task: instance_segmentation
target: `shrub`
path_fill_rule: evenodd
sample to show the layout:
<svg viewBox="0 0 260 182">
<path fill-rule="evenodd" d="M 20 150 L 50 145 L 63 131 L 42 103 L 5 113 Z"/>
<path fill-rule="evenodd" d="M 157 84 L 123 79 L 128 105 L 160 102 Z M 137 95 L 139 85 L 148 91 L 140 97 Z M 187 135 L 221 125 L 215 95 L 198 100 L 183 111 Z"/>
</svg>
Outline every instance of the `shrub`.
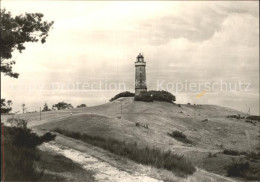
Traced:
<svg viewBox="0 0 260 182">
<path fill-rule="evenodd" d="M 51 111 L 51 109 L 49 109 L 49 108 L 46 102 L 45 101 L 42 111 L 43 112 Z"/>
<path fill-rule="evenodd" d="M 26 127 L 27 121 L 20 119 L 14 119 L 14 121 L 9 120 L 9 123 L 13 123 L 13 127 L 4 126 L 4 138 L 5 166 L 5 173 L 2 177 L 3 181 L 39 181 L 43 174 L 43 171 L 38 170 L 35 165 L 35 161 L 40 160 L 40 155 L 36 147 L 44 142 L 52 140 L 56 137 L 52 133 L 47 133 L 40 137 L 34 133 Z M 1 149 L 1 153 L 3 152 Z"/>
<path fill-rule="evenodd" d="M 11 136 L 12 142 L 15 146 L 19 147 L 34 148 L 42 143 L 50 141 L 54 139 L 56 135 L 54 135 L 50 133 L 49 132 L 44 134 L 43 136 L 39 136 L 35 133 L 32 132 L 31 129 L 19 127 L 7 127 L 6 129 Z"/>
<path fill-rule="evenodd" d="M 152 91 L 142 92 L 138 95 L 135 96 L 135 100 L 138 101 L 152 102 L 155 101 L 162 101 L 172 103 L 177 100 L 176 99 L 175 96 L 169 92 L 165 91 L 156 91 L 150 90 Z"/>
<path fill-rule="evenodd" d="M 187 160 L 181 156 L 171 153 L 170 151 L 166 152 L 162 152 L 158 149 L 151 149 L 147 147 L 138 147 L 136 143 L 128 143 L 114 139 L 108 138 L 104 138 L 97 136 L 92 136 L 85 134 L 81 134 L 76 132 L 72 132 L 58 128 L 53 130 L 69 137 L 81 140 L 109 151 L 115 154 L 145 165 L 150 165 L 159 168 L 163 168 L 176 173 L 183 176 L 195 173 L 195 167 Z"/>
<path fill-rule="evenodd" d="M 45 133 L 42 137 L 41 135 L 40 140 L 41 143 L 46 142 L 47 142 L 51 141 L 55 139 L 56 135 L 49 132 Z"/>
<path fill-rule="evenodd" d="M 60 102 L 56 104 L 55 103 L 52 107 L 52 109 L 57 108 L 57 110 L 59 110 L 70 109 L 74 107 L 69 103 L 65 103 L 63 100 L 62 102 Z"/>
<path fill-rule="evenodd" d="M 11 104 L 12 106 L 12 101 L 10 100 L 7 101 L 3 98 L 1 98 L 1 114 L 8 114 L 12 109 Z"/>
<path fill-rule="evenodd" d="M 175 100 L 176 102 L 176 99 L 174 95 L 169 92 L 165 91 L 154 91 L 152 90 L 147 92 L 151 95 L 152 95 L 153 100 L 158 101 L 163 101 L 173 103 Z"/>
<path fill-rule="evenodd" d="M 226 167 L 228 177 L 229 176 L 242 177 L 245 173 L 245 172 L 249 170 L 250 164 L 247 162 L 234 162 L 234 161 Z"/>
<path fill-rule="evenodd" d="M 182 132 L 178 131 L 173 131 L 172 133 L 168 133 L 168 135 L 175 139 L 184 143 L 192 144 L 191 143 L 193 142 L 187 138 L 186 135 L 185 136 Z"/>
<path fill-rule="evenodd" d="M 251 120 L 247 119 L 246 118 L 246 122 L 249 123 L 254 124 L 252 125 L 256 126 L 256 121 Z"/>
<path fill-rule="evenodd" d="M 138 127 L 142 126 L 144 128 L 148 129 L 149 128 L 147 124 L 142 124 L 137 122 L 137 123 L 134 124 Z"/>
<path fill-rule="evenodd" d="M 174 137 L 182 138 L 186 138 L 186 137 L 182 132 L 178 131 L 174 131 L 170 134 Z"/>
<path fill-rule="evenodd" d="M 86 104 L 81 104 L 76 107 L 78 108 L 83 108 L 87 107 Z"/>
<path fill-rule="evenodd" d="M 224 149 L 223 152 L 223 154 L 230 155 L 239 156 L 237 155 L 246 154 L 243 152 L 241 152 L 233 150 L 228 149 Z"/>
<path fill-rule="evenodd" d="M 239 115 L 228 115 L 227 118 L 231 118 L 240 119 L 244 119 L 244 117 L 242 117 L 238 114 Z"/>
<path fill-rule="evenodd" d="M 152 98 L 151 94 L 150 94 L 147 92 L 141 92 L 140 94 L 135 96 L 134 99 L 136 101 L 152 102 L 153 102 L 153 98 Z"/>
<path fill-rule="evenodd" d="M 135 94 L 128 91 L 124 92 L 122 92 L 116 95 L 108 101 L 110 101 L 110 102 L 115 100 L 121 97 L 134 97 L 135 95 Z"/>
<path fill-rule="evenodd" d="M 260 170 L 257 168 L 250 165 L 249 162 L 238 162 L 233 160 L 232 163 L 226 166 L 226 171 L 228 176 L 237 177 L 241 177 L 250 180 L 260 180 Z"/>
<path fill-rule="evenodd" d="M 25 128 L 24 129 L 27 127 L 27 121 L 23 119 L 15 118 L 8 118 L 7 121 L 7 123 L 11 125 L 13 127 Z"/>
<path fill-rule="evenodd" d="M 2 114 L 6 114 L 10 112 L 12 109 L 13 108 L 1 108 L 1 112 Z"/>
<path fill-rule="evenodd" d="M 245 119 L 254 120 L 260 121 L 260 116 L 252 115 L 253 116 L 249 116 Z"/>
</svg>

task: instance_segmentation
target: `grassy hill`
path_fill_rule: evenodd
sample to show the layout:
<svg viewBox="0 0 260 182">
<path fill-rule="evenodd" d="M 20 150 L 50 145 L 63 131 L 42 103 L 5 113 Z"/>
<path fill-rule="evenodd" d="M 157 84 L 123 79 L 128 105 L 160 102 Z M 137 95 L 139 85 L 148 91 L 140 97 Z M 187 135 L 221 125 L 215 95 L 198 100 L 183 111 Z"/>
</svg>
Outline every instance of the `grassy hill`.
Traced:
<svg viewBox="0 0 260 182">
<path fill-rule="evenodd" d="M 84 133 L 94 136 L 99 136 L 107 138 L 113 138 L 128 142 L 136 142 L 138 146 L 146 146 L 158 148 L 164 151 L 170 150 L 178 154 L 182 154 L 193 162 L 196 166 L 222 175 L 226 174 L 224 166 L 230 163 L 232 158 L 244 158 L 240 155 L 236 156 L 228 155 L 222 153 L 223 149 L 234 150 L 240 152 L 253 152 L 259 150 L 259 121 L 256 125 L 246 122 L 246 119 L 227 118 L 228 115 L 236 115 L 245 116 L 245 114 L 232 109 L 213 105 L 180 105 L 163 102 L 155 101 L 151 103 L 134 101 L 132 97 L 128 98 L 121 98 L 103 105 L 85 108 L 78 108 L 67 110 L 46 112 L 42 113 L 42 120 L 39 122 L 39 113 L 30 113 L 18 116 L 29 120 L 28 125 L 32 127 L 37 126 L 38 129 L 51 130 L 58 128 L 75 132 Z M 168 135 L 173 131 L 181 131 L 192 143 L 186 144 Z"/>
</svg>

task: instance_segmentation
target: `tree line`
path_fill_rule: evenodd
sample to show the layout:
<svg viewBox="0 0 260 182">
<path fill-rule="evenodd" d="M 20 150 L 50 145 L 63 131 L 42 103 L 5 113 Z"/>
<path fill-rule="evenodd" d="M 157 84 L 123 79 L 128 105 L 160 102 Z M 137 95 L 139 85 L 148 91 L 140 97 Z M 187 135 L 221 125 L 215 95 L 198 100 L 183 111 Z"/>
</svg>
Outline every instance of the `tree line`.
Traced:
<svg viewBox="0 0 260 182">
<path fill-rule="evenodd" d="M 75 108 L 72 105 L 72 104 L 62 101 L 52 105 L 51 109 L 46 102 L 44 104 L 41 110 L 41 112 L 43 112 L 55 110 L 62 110 Z M 11 100 L 7 100 L 7 102 L 4 98 L 2 99 L 1 100 L 1 113 L 4 114 L 8 114 L 12 111 L 12 107 L 13 103 Z M 27 112 L 27 108 L 25 103 L 21 104 L 22 113 L 26 113 Z M 85 104 L 81 104 L 75 107 L 78 108 L 83 108 L 88 106 Z M 33 111 L 36 112 L 38 111 Z"/>
<path fill-rule="evenodd" d="M 43 110 L 41 111 L 46 112 L 44 111 L 59 110 L 70 109 L 74 108 L 72 105 L 72 104 L 64 102 L 63 100 L 62 102 L 58 102 L 57 104 L 52 105 L 52 109 L 49 108 L 46 102 L 45 103 L 43 107 Z M 87 107 L 86 104 L 81 104 L 76 107 L 78 108 Z"/>
</svg>

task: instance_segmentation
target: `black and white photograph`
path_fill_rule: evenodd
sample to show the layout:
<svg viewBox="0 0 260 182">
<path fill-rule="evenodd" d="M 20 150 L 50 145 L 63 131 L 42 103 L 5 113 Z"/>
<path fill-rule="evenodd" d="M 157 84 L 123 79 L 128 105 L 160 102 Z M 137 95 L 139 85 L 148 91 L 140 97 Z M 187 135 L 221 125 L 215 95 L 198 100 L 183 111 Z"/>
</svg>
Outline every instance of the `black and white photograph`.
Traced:
<svg viewBox="0 0 260 182">
<path fill-rule="evenodd" d="M 260 160 L 259 39 L 259 0 L 230 0 L 140 1 L 42 0 L 0 0 L 1 112 L 1 182 L 126 182 L 260 182 Z"/>
</svg>

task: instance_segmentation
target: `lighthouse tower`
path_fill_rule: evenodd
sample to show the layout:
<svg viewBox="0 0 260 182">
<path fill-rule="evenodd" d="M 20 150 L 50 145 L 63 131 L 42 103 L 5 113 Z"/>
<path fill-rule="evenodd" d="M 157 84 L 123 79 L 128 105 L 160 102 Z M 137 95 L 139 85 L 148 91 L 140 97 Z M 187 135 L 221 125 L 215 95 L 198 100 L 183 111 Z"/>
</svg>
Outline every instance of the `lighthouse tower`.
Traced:
<svg viewBox="0 0 260 182">
<path fill-rule="evenodd" d="M 144 58 L 142 54 L 140 52 L 139 55 L 138 54 L 137 59 L 135 63 L 135 95 L 139 95 L 140 93 L 145 91 L 145 92 L 147 91 L 146 78 L 146 72 L 145 68 L 146 66 L 146 62 L 144 62 Z"/>
</svg>

